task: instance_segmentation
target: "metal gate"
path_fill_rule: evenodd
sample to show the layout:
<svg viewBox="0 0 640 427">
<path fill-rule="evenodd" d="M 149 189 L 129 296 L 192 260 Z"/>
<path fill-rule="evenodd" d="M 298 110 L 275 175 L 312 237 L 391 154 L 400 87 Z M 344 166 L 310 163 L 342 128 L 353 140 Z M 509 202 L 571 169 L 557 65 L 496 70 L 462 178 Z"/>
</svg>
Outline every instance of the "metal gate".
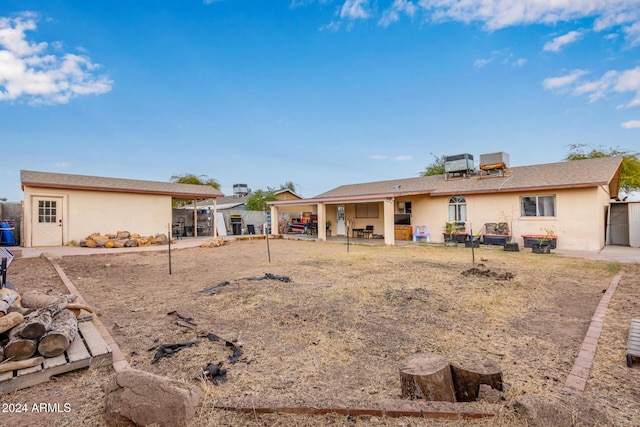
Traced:
<svg viewBox="0 0 640 427">
<path fill-rule="evenodd" d="M 608 244 L 617 245 L 629 246 L 629 218 L 628 205 L 625 203 L 613 203 L 610 205 L 609 218 L 609 235 Z"/>
</svg>

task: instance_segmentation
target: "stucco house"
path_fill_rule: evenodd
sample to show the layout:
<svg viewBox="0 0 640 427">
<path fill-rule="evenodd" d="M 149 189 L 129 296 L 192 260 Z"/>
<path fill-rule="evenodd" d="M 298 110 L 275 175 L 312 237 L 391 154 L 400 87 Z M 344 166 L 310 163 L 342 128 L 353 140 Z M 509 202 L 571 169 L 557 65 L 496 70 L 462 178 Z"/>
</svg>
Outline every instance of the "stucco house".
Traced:
<svg viewBox="0 0 640 427">
<path fill-rule="evenodd" d="M 301 208 L 312 209 L 321 224 L 331 220 L 331 236 L 345 236 L 348 230 L 373 228 L 372 233 L 365 236 L 383 238 L 387 245 L 395 244 L 398 226 L 425 226 L 433 242 L 442 242 L 445 223 L 457 221 L 464 222 L 465 231 L 483 232 L 486 223 L 508 223 L 512 240 L 523 245 L 525 236 L 551 233 L 557 237 L 557 248 L 579 250 L 598 250 L 605 246 L 610 201 L 618 197 L 622 157 L 593 159 L 516 167 L 509 167 L 503 164 L 480 171 L 468 170 L 464 173 L 400 179 L 339 186 L 312 198 L 299 201 L 287 201 L 271 202 L 272 217 L 277 218 L 280 211 Z M 319 240 L 325 240 L 328 232 L 321 226 L 318 233 Z"/>
<path fill-rule="evenodd" d="M 24 205 L 22 235 L 23 247 L 65 245 L 74 240 L 79 241 L 96 232 L 111 233 L 122 230 L 143 235 L 168 234 L 168 228 L 172 221 L 172 199 L 195 200 L 222 197 L 222 193 L 211 186 L 136 180 L 21 170 L 21 182 L 24 193 Z"/>
</svg>

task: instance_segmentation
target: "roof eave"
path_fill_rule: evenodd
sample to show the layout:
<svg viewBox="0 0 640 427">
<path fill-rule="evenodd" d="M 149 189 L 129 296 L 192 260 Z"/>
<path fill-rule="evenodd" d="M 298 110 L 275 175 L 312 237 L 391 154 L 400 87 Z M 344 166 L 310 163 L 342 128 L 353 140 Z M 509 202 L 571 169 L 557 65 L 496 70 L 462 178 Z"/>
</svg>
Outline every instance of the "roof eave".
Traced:
<svg viewBox="0 0 640 427">
<path fill-rule="evenodd" d="M 125 189 L 105 188 L 101 187 L 81 186 L 64 185 L 56 184 L 48 184 L 38 183 L 22 182 L 22 186 L 23 192 L 25 186 L 29 187 L 42 188 L 73 189 L 73 190 L 90 191 L 115 192 L 124 193 L 147 194 L 154 195 L 163 195 L 170 196 L 174 198 L 185 198 L 186 200 L 190 200 L 202 198 L 215 198 L 222 197 L 221 195 L 200 193 L 190 193 L 168 192 L 147 190 Z"/>
</svg>

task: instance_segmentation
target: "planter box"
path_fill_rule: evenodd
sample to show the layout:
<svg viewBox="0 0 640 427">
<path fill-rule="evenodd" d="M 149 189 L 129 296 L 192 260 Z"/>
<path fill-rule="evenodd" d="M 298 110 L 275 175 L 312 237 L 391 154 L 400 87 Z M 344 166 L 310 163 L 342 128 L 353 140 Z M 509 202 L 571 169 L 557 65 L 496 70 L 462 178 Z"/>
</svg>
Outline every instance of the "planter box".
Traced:
<svg viewBox="0 0 640 427">
<path fill-rule="evenodd" d="M 474 248 L 479 248 L 479 240 L 468 240 L 463 243 L 465 243 L 465 247 L 469 248 L 473 247 Z"/>
<path fill-rule="evenodd" d="M 506 244 L 510 237 L 509 235 L 484 234 L 486 235 L 483 235 L 483 243 L 486 245 L 498 245 L 503 246 Z"/>
<path fill-rule="evenodd" d="M 532 252 L 538 254 L 549 254 L 550 252 L 551 247 L 548 245 L 544 245 L 534 244 L 532 247 Z"/>
<path fill-rule="evenodd" d="M 506 243 L 504 246 L 503 250 L 506 251 L 517 252 L 519 251 L 519 247 L 518 243 Z"/>
<path fill-rule="evenodd" d="M 448 241 L 453 241 L 459 243 L 465 243 L 466 240 L 467 242 L 468 237 L 468 233 L 461 233 L 457 234 L 443 233 L 444 238 L 445 242 Z"/>
<path fill-rule="evenodd" d="M 537 244 L 543 243 L 543 245 L 549 246 L 555 250 L 557 241 L 557 236 L 537 235 L 522 235 L 524 242 L 524 248 L 531 248 Z"/>
</svg>

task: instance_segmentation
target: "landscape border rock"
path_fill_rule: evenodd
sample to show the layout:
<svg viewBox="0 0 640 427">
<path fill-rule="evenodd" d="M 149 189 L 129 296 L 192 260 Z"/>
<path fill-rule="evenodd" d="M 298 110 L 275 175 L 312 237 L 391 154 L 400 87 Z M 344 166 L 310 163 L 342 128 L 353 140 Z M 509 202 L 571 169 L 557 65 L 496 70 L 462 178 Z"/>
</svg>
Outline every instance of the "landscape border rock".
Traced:
<svg viewBox="0 0 640 427">
<path fill-rule="evenodd" d="M 203 395 L 199 389 L 191 385 L 143 371 L 132 369 L 124 369 L 118 373 L 111 383 L 105 389 L 105 404 L 107 425 L 111 427 L 128 426 L 132 422 L 137 425 L 180 426 L 187 425 L 194 416 L 202 401 Z"/>
</svg>

